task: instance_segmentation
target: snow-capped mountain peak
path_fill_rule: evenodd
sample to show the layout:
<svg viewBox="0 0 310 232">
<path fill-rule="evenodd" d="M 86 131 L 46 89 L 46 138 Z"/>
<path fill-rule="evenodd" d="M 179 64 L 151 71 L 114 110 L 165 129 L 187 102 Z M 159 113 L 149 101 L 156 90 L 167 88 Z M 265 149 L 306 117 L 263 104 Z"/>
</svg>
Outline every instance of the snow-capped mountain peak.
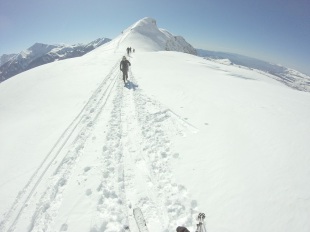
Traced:
<svg viewBox="0 0 310 232">
<path fill-rule="evenodd" d="M 26 50 L 28 51 L 32 54 L 37 56 L 48 52 L 52 50 L 54 48 L 58 46 L 56 45 L 51 45 L 40 43 L 36 43 L 29 48 Z"/>
<path fill-rule="evenodd" d="M 155 19 L 149 18 L 145 17 L 147 18 L 142 19 L 138 21 L 130 27 L 130 30 L 133 31 L 138 32 L 142 34 L 155 33 L 153 34 L 158 33 L 159 28 L 158 30 L 157 24 Z"/>
<path fill-rule="evenodd" d="M 147 17 L 138 21 L 123 31 L 121 35 L 116 39 L 120 43 L 119 48 L 122 49 L 126 49 L 126 47 L 133 47 L 141 51 L 176 51 L 183 52 L 196 55 L 196 49 L 186 41 L 183 37 L 179 36 L 175 36 L 171 33 L 164 29 L 160 29 L 157 25 L 156 20 L 152 18 Z"/>
<path fill-rule="evenodd" d="M 16 58 L 15 57 L 15 62 L 18 61 L 22 67 L 22 68 L 26 68 L 33 60 L 49 52 L 58 46 L 54 45 L 50 45 L 41 43 L 35 43 L 35 44 L 18 54 Z"/>
</svg>

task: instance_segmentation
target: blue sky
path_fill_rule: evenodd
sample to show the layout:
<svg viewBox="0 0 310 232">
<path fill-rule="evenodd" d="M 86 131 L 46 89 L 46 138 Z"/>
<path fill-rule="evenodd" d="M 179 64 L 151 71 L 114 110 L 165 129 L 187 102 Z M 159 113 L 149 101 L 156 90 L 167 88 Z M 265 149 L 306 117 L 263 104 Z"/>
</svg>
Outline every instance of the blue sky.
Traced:
<svg viewBox="0 0 310 232">
<path fill-rule="evenodd" d="M 142 18 L 149 17 L 156 19 L 158 26 L 167 30 L 176 35 L 181 35 L 196 48 L 218 51 L 231 52 L 254 57 L 296 69 L 310 75 L 310 0 L 191 0 L 159 0 L 155 1 L 143 0 L 52 0 L 0 0 L 0 54 L 11 53 L 17 53 L 29 47 L 36 42 L 52 44 L 61 43 L 72 44 L 82 42 L 89 42 L 100 37 L 115 38 L 121 31 Z"/>
</svg>

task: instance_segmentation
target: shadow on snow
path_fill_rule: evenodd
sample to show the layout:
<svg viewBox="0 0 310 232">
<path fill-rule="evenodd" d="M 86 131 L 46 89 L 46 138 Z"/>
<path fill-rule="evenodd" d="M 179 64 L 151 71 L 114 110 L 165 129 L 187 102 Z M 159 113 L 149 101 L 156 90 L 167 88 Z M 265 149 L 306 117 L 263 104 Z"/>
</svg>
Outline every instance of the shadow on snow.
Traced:
<svg viewBox="0 0 310 232">
<path fill-rule="evenodd" d="M 136 90 L 136 88 L 139 86 L 134 83 L 130 81 L 126 81 L 128 82 L 125 84 L 125 86 L 127 89 L 131 89 Z"/>
</svg>

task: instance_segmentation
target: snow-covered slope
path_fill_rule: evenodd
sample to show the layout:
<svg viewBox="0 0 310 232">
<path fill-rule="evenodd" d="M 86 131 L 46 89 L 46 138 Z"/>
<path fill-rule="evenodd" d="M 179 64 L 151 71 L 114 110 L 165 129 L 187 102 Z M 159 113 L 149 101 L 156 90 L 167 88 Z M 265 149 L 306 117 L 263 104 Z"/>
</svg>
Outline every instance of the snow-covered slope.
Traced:
<svg viewBox="0 0 310 232">
<path fill-rule="evenodd" d="M 124 231 L 139 232 L 132 213 L 134 208 L 141 207 L 150 232 L 173 232 L 177 226 L 183 225 L 195 232 L 196 217 L 200 211 L 206 213 L 206 227 L 208 231 L 226 232 L 231 231 L 242 232 L 309 231 L 310 197 L 309 147 L 310 127 L 310 94 L 292 89 L 256 71 L 217 63 L 189 54 L 164 50 L 158 51 L 157 34 L 153 34 L 155 40 L 150 43 L 151 36 L 146 37 L 141 34 L 148 34 L 149 27 L 139 28 L 140 34 L 129 28 L 119 37 L 81 57 L 46 64 L 17 75 L 2 83 L 0 89 L 0 231 L 42 231 L 107 232 Z M 137 50 L 128 57 L 131 63 L 128 85 L 124 86 L 118 64 L 130 44 Z M 144 19 L 134 25 L 141 25 Z"/>
<path fill-rule="evenodd" d="M 198 55 L 207 59 L 222 63 L 225 62 L 229 65 L 234 65 L 243 66 L 246 68 L 256 69 L 265 72 L 267 75 L 270 74 L 269 77 L 279 81 L 293 88 L 298 90 L 310 92 L 310 77 L 307 75 L 293 69 L 274 64 L 253 58 L 248 57 L 236 54 L 220 52 L 209 51 L 200 49 L 197 50 Z"/>
<path fill-rule="evenodd" d="M 38 66 L 58 60 L 61 60 L 81 56 L 89 52 L 105 43 L 109 42 L 111 39 L 104 38 L 100 38 L 87 44 L 65 45 L 49 45 L 40 43 L 36 43 L 28 49 L 9 59 L 4 63 L 0 67 L 0 82 L 5 80 L 15 75 Z"/>
</svg>

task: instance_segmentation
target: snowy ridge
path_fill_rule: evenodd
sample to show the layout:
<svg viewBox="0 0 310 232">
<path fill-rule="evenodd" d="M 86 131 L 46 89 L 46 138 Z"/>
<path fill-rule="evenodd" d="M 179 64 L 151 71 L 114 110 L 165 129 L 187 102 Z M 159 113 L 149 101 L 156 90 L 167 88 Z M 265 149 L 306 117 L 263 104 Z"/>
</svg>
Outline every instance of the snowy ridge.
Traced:
<svg viewBox="0 0 310 232">
<path fill-rule="evenodd" d="M 130 27 L 113 40 L 77 59 L 68 59 L 40 66 L 14 76 L 0 85 L 0 226 L 0 232 L 40 231 L 93 232 L 139 232 L 132 209 L 141 209 L 150 232 L 174 232 L 177 226 L 184 226 L 195 232 L 197 215 L 201 212 L 206 213 L 206 231 L 258 232 L 291 231 L 308 232 L 310 227 L 308 217 L 310 210 L 309 138 L 310 134 L 310 93 L 293 90 L 257 70 L 219 63 L 186 53 L 163 50 L 159 51 L 158 37 L 144 37 L 149 34 L 149 22 L 145 22 L 145 30 L 138 21 L 139 33 Z M 119 65 L 129 44 L 137 50 L 127 56 L 131 64 L 128 83 L 124 84 Z"/>
</svg>

